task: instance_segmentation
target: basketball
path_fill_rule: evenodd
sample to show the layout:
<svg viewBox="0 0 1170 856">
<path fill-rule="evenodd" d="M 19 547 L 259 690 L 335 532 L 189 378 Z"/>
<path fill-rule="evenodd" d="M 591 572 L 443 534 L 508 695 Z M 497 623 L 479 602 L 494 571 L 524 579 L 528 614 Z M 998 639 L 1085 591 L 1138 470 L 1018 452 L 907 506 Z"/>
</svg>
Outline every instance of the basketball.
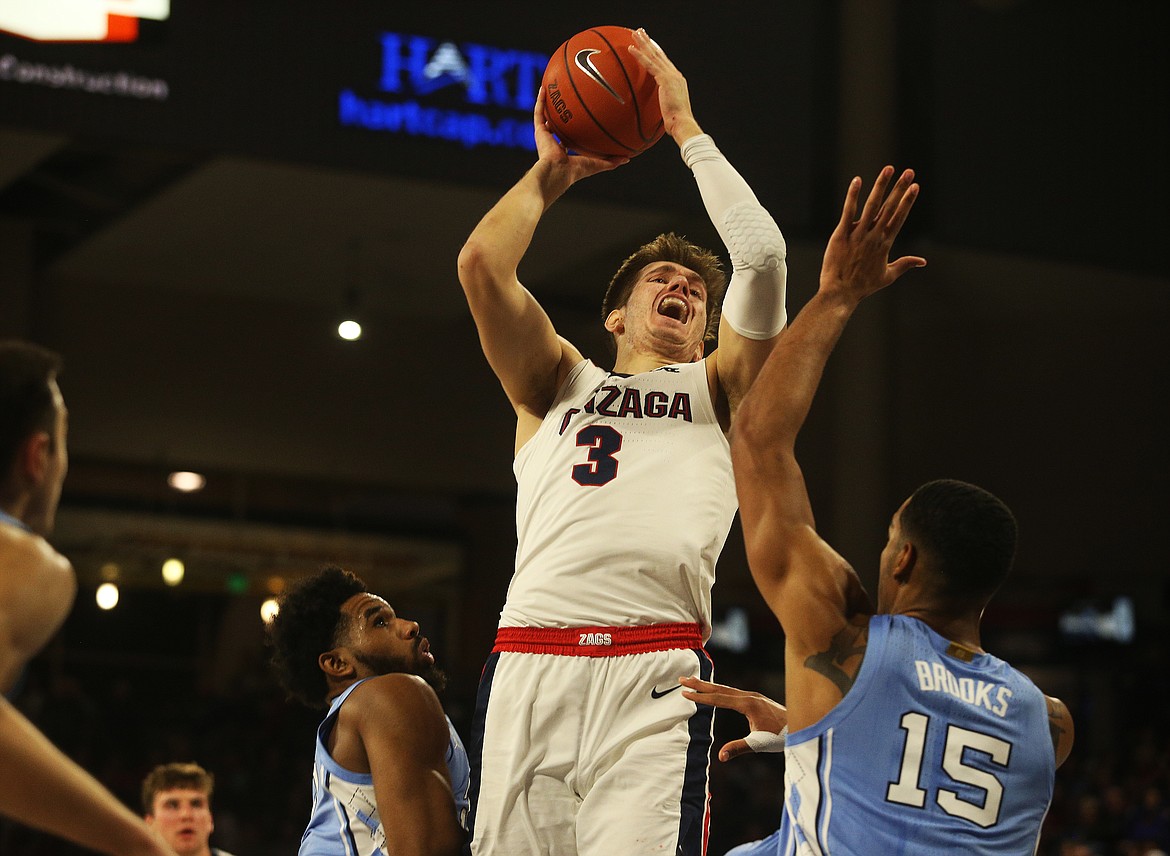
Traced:
<svg viewBox="0 0 1170 856">
<path fill-rule="evenodd" d="M 567 148 L 584 154 L 633 157 L 646 150 L 662 137 L 664 129 L 655 80 L 629 52 L 633 33 L 628 27 L 600 26 L 577 33 L 562 44 L 549 61 L 542 80 L 542 96 L 548 125 Z"/>
</svg>

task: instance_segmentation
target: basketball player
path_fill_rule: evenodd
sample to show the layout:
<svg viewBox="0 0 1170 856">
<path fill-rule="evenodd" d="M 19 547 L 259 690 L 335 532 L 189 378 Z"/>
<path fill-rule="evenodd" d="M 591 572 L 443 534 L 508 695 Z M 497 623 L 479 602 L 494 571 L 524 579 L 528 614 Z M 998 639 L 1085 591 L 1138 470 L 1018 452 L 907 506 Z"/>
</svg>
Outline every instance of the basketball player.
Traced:
<svg viewBox="0 0 1170 856">
<path fill-rule="evenodd" d="M 385 600 L 369 592 L 361 579 L 337 567 L 327 567 L 292 587 L 281 599 L 279 613 L 270 626 L 274 667 L 289 694 L 311 707 L 329 707 L 317 734 L 313 782 L 313 813 L 302 840 L 299 856 L 382 856 L 387 853 L 438 856 L 458 853 L 463 843 L 469 773 L 466 752 L 431 686 L 441 689 L 445 681 L 416 622 L 398 616 Z"/>
<path fill-rule="evenodd" d="M 739 402 L 785 325 L 785 242 L 777 225 L 693 117 L 685 78 L 644 31 L 636 32 L 632 52 L 657 81 L 666 134 L 675 140 L 731 257 L 733 272 L 724 302 L 725 279 L 717 257 L 673 234 L 660 236 L 631 255 L 615 274 L 603 301 L 604 323 L 617 348 L 613 371 L 600 368 L 557 334 L 544 311 L 516 275 L 543 212 L 573 184 L 628 160 L 570 155 L 550 133 L 539 104 L 534 115 L 538 161 L 477 224 L 459 257 L 459 273 L 484 351 L 517 415 L 514 468 L 518 481 L 516 565 L 494 648 L 481 679 L 473 744 L 473 852 L 479 856 L 526 853 L 585 854 L 699 854 L 705 852 L 708 814 L 707 774 L 713 711 L 682 698 L 676 676 L 695 672 L 710 678 L 712 666 L 702 646 L 710 631 L 710 595 L 716 563 L 736 509 L 727 433 Z M 718 329 L 718 350 L 704 358 L 705 343 Z"/>
<path fill-rule="evenodd" d="M 57 631 L 69 612 L 77 587 L 72 565 L 43 539 L 52 530 L 67 465 L 66 435 L 67 413 L 56 379 L 62 363 L 57 355 L 27 342 L 0 341 L 0 691 L 9 691 L 24 666 Z M 91 849 L 118 856 L 174 854 L 135 815 L 101 785 L 58 749 L 0 694 L 0 813 L 27 825 L 68 839 Z"/>
<path fill-rule="evenodd" d="M 145 779 L 142 786 L 142 802 L 145 819 L 180 856 L 233 856 L 227 851 L 210 846 L 210 836 L 214 830 L 214 821 L 211 810 L 211 798 L 214 787 L 214 776 L 196 763 L 169 763 L 155 767 Z"/>
<path fill-rule="evenodd" d="M 894 513 L 880 562 L 876 613 L 851 566 L 818 536 L 794 446 L 831 350 L 860 301 L 926 261 L 914 256 L 887 262 L 890 249 L 918 194 L 909 169 L 889 189 L 895 170 L 884 168 L 858 216 L 860 178 L 850 184 L 840 220 L 827 246 L 818 291 L 789 328 L 742 404 L 731 444 L 749 564 L 759 589 L 780 622 L 786 638 L 785 671 L 787 714 L 785 808 L 780 832 L 756 847 L 735 852 L 794 854 L 954 853 L 1033 854 L 1052 794 L 1055 768 L 1070 754 L 1073 724 L 1066 705 L 1041 693 L 1027 677 L 980 647 L 980 621 L 983 610 L 1012 567 L 1017 524 L 1006 506 L 985 490 L 960 481 L 933 481 L 918 488 Z M 703 701 L 704 688 L 688 681 L 687 697 Z"/>
</svg>

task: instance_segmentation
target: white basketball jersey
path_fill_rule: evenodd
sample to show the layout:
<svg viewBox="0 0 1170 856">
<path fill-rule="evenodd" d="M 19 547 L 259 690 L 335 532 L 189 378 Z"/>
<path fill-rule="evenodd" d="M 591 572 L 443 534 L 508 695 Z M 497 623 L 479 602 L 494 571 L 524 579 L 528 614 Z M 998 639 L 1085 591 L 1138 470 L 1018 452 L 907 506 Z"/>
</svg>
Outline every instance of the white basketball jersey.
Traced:
<svg viewBox="0 0 1170 856">
<path fill-rule="evenodd" d="M 610 626 L 678 622 L 699 623 L 705 639 L 710 629 L 710 595 L 715 567 L 737 507 L 729 444 L 719 425 L 709 391 L 705 362 L 669 366 L 627 377 L 608 372 L 586 360 L 574 367 L 536 434 L 521 448 L 513 464 L 518 484 L 516 568 L 501 617 L 500 626 Z"/>
</svg>

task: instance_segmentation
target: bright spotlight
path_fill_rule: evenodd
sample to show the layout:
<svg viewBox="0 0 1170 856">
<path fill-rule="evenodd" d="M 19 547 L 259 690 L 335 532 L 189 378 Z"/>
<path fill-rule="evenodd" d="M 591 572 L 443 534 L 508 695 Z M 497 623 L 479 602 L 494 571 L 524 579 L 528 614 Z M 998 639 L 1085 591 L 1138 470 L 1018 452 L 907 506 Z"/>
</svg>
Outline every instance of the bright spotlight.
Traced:
<svg viewBox="0 0 1170 856">
<path fill-rule="evenodd" d="M 104 610 L 111 610 L 118 604 L 120 596 L 119 589 L 115 584 L 106 582 L 99 586 L 96 592 L 95 599 L 98 607 Z"/>
<path fill-rule="evenodd" d="M 337 331 L 339 336 L 343 339 L 349 341 L 357 340 L 362 334 L 362 329 L 360 324 L 354 320 L 344 320 L 338 326 Z"/>
<path fill-rule="evenodd" d="M 185 566 L 183 562 L 176 558 L 169 558 L 162 564 L 161 573 L 164 583 L 169 586 L 177 586 L 183 581 L 185 574 Z"/>
<path fill-rule="evenodd" d="M 202 474 L 188 471 L 176 471 L 169 474 L 168 479 L 168 483 L 170 487 L 180 492 L 189 493 L 196 492 L 202 489 L 206 483 L 206 479 Z"/>
<path fill-rule="evenodd" d="M 262 619 L 265 624 L 271 623 L 276 617 L 279 611 L 279 604 L 275 599 L 269 598 L 264 601 L 260 608 L 260 614 Z"/>
</svg>

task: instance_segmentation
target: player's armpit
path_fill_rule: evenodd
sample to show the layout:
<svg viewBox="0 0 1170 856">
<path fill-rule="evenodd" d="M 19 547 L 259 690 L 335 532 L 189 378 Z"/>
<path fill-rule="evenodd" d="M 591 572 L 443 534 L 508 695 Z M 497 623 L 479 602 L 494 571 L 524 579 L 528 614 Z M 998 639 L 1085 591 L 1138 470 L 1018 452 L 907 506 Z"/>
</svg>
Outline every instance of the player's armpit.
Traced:
<svg viewBox="0 0 1170 856">
<path fill-rule="evenodd" d="M 1060 700 L 1046 695 L 1050 733 L 1055 755 L 1056 763 L 1058 767 L 1065 761 L 1071 752 L 1074 740 L 1075 732 L 1072 717 L 1066 705 Z"/>
<path fill-rule="evenodd" d="M 804 667 L 826 678 L 836 686 L 843 698 L 852 687 L 860 668 L 866 650 L 868 638 L 868 624 L 858 626 L 848 622 L 837 633 L 833 635 L 824 649 L 809 655 L 804 660 Z"/>
<path fill-rule="evenodd" d="M 726 431 L 739 406 L 741 400 L 751 386 L 781 335 L 763 340 L 756 340 L 744 337 L 721 320 L 718 337 L 718 348 L 706 358 L 713 363 L 715 378 L 715 400 L 724 405 L 728 422 L 724 427 Z M 724 414 L 720 407 L 721 420 Z"/>
<path fill-rule="evenodd" d="M 826 544 L 816 560 L 798 563 L 789 574 L 789 582 L 779 590 L 776 611 L 784 630 L 787 697 L 791 729 L 795 731 L 817 722 L 843 699 L 852 687 L 861 667 L 868 641 L 870 609 L 861 607 L 868 602 L 854 570 Z"/>
</svg>

